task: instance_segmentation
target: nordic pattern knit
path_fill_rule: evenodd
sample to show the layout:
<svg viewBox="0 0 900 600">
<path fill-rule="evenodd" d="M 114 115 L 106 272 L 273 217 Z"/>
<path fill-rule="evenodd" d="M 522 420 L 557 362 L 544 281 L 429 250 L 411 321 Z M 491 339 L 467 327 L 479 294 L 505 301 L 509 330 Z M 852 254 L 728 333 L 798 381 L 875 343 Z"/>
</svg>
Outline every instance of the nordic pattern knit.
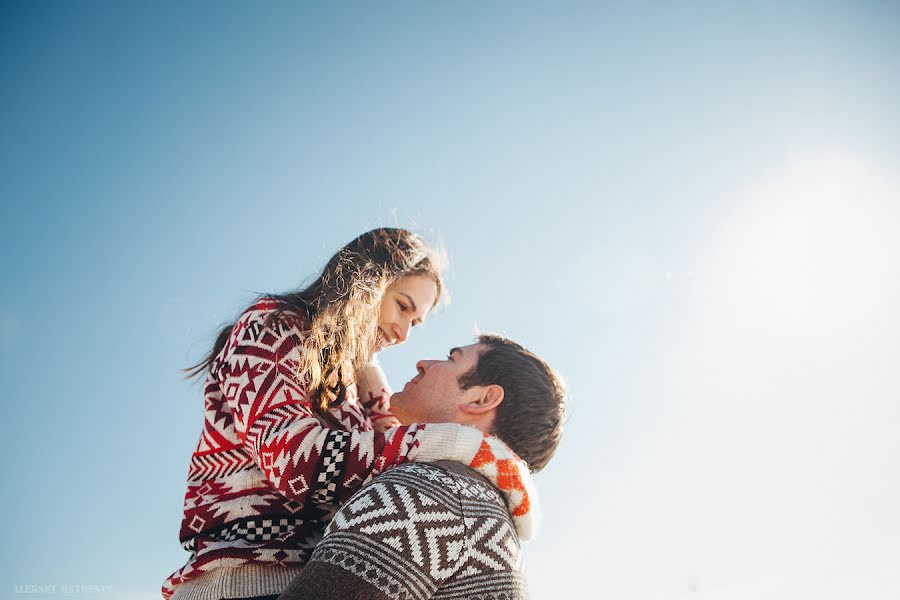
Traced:
<svg viewBox="0 0 900 600">
<path fill-rule="evenodd" d="M 450 424 L 411 425 L 375 431 L 371 416 L 383 422 L 389 393 L 385 385 L 359 402 L 356 385 L 348 386 L 346 402 L 331 411 L 346 430 L 329 429 L 312 413 L 303 385 L 297 379 L 298 358 L 307 320 L 288 312 L 268 323 L 279 302 L 266 299 L 251 306 L 237 321 L 222 351 L 214 358 L 204 387 L 205 415 L 202 433 L 190 462 L 180 535 L 181 546 L 192 554 L 185 565 L 167 578 L 161 589 L 165 600 L 208 600 L 280 593 L 302 568 L 339 505 L 374 476 L 407 461 L 453 460 L 473 465 L 503 491 L 510 510 L 518 510 L 517 526 L 529 533 L 535 512 L 529 494 L 531 482 L 526 466 L 497 438 L 484 436 L 476 429 Z"/>
<path fill-rule="evenodd" d="M 528 597 L 520 562 L 520 546 L 511 517 L 497 490 L 474 471 L 458 463 L 439 462 L 434 464 L 406 464 L 380 476 L 350 499 L 332 520 L 303 573 L 291 584 L 278 600 L 347 599 L 394 600 L 454 599 L 513 600 Z"/>
</svg>

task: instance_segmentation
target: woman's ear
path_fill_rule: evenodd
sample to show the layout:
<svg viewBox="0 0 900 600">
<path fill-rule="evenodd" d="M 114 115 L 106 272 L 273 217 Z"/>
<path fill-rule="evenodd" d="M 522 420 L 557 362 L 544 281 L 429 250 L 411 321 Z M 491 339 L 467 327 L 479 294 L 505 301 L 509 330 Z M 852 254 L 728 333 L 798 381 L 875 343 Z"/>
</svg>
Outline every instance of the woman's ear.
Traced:
<svg viewBox="0 0 900 600">
<path fill-rule="evenodd" d="M 475 415 L 481 415 L 495 410 L 500 405 L 504 398 L 504 391 L 502 387 L 495 384 L 484 386 L 476 386 L 477 394 L 466 401 L 461 408 L 462 412 Z"/>
</svg>

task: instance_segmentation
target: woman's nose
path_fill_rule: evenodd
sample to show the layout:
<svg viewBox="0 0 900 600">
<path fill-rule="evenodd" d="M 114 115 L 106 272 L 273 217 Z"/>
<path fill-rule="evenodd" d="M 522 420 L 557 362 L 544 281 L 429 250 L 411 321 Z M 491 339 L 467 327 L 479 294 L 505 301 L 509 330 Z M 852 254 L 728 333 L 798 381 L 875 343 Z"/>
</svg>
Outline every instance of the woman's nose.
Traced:
<svg viewBox="0 0 900 600">
<path fill-rule="evenodd" d="M 404 323 L 398 323 L 394 325 L 394 332 L 396 339 L 396 343 L 400 344 L 404 342 L 408 339 L 410 328 L 410 322 Z"/>
</svg>

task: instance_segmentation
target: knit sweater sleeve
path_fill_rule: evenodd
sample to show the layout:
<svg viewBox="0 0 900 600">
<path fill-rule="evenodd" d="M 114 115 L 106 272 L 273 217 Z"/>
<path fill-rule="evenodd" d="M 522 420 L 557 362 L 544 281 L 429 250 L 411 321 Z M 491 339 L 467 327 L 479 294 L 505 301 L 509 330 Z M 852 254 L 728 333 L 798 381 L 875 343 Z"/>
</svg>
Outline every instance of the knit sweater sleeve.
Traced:
<svg viewBox="0 0 900 600">
<path fill-rule="evenodd" d="M 383 432 L 393 427 L 401 425 L 399 421 L 393 414 L 390 407 L 390 398 L 392 393 L 383 370 L 376 361 L 356 371 L 356 381 L 360 402 L 371 422 L 375 430 Z"/>
<path fill-rule="evenodd" d="M 268 319 L 279 305 L 275 301 L 262 300 L 246 311 L 234 326 L 228 341 L 212 364 L 212 375 L 219 381 L 227 404 L 231 411 L 238 437 L 271 484 L 285 496 L 300 502 L 328 503 L 344 501 L 365 482 L 386 469 L 410 461 L 454 460 L 468 464 L 476 457 L 484 438 L 478 430 L 453 424 L 419 424 L 390 428 L 386 432 L 330 429 L 322 424 L 313 413 L 296 373 L 304 333 L 300 319 Z"/>
</svg>

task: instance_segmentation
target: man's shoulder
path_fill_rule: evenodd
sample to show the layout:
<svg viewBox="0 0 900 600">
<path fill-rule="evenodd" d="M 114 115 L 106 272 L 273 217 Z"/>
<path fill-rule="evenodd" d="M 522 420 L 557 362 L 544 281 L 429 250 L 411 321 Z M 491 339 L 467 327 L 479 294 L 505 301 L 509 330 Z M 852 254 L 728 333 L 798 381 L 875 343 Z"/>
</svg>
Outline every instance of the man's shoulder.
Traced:
<svg viewBox="0 0 900 600">
<path fill-rule="evenodd" d="M 338 512 L 328 527 L 327 534 L 335 534 L 342 531 L 365 531 L 369 538 L 378 538 L 373 532 L 389 532 L 399 523 L 414 523 L 417 529 L 429 530 L 436 524 L 453 530 L 461 543 L 476 523 L 492 522 L 515 535 L 515 528 L 504 499 L 496 488 L 479 474 L 463 465 L 458 467 L 441 463 L 407 463 L 393 468 L 380 475 L 356 492 Z"/>
<path fill-rule="evenodd" d="M 302 575 L 302 584 L 292 584 L 291 592 L 302 592 L 297 598 L 331 598 L 364 597 L 379 600 L 394 598 L 524 598 L 524 579 L 520 570 L 518 537 L 504 502 L 497 490 L 479 474 L 463 465 L 436 463 L 407 463 L 388 470 L 361 488 L 336 514 Z"/>
<path fill-rule="evenodd" d="M 461 504 L 462 509 L 473 503 L 491 505 L 506 511 L 505 501 L 494 485 L 482 475 L 462 463 L 451 461 L 440 461 L 432 463 L 406 463 L 388 471 L 373 480 L 387 486 L 408 486 L 426 493 L 447 497 L 447 504 Z"/>
<path fill-rule="evenodd" d="M 360 488 L 342 507 L 328 526 L 327 535 L 350 531 L 364 532 L 370 540 L 380 539 L 382 533 L 392 530 L 397 523 L 413 524 L 416 531 L 420 529 L 428 530 L 437 522 L 443 527 L 458 528 L 458 535 L 464 535 L 467 507 L 462 500 L 464 494 L 469 495 L 471 486 L 463 477 L 432 463 L 407 463 L 390 469 Z"/>
</svg>

